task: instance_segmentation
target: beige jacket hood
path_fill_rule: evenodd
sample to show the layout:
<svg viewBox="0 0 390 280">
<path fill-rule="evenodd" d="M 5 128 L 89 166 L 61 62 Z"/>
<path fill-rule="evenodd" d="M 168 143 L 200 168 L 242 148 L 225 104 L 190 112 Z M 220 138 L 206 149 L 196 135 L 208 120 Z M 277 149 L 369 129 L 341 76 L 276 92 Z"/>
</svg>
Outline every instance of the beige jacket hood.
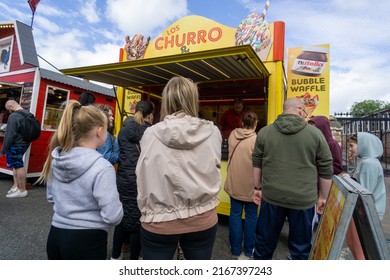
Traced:
<svg viewBox="0 0 390 280">
<path fill-rule="evenodd" d="M 188 116 L 175 116 L 169 115 L 161 122 L 147 129 L 140 142 L 141 152 L 136 169 L 138 195 L 137 199 L 139 208 L 141 212 L 141 222 L 147 223 L 168 221 L 187 218 L 204 213 L 215 208 L 219 202 L 217 195 L 221 188 L 220 162 L 221 156 L 221 136 L 219 130 L 212 122 Z"/>
</svg>

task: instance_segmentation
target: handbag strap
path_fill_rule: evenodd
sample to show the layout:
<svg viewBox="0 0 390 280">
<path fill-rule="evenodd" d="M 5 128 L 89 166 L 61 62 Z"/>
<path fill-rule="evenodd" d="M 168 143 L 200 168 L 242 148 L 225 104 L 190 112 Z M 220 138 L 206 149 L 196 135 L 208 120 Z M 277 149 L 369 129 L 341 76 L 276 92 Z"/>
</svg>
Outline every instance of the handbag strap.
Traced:
<svg viewBox="0 0 390 280">
<path fill-rule="evenodd" d="M 233 150 L 231 155 L 228 160 L 227 170 L 229 168 L 231 160 L 233 156 L 235 151 L 238 146 L 243 140 L 240 140 L 236 145 Z"/>
</svg>

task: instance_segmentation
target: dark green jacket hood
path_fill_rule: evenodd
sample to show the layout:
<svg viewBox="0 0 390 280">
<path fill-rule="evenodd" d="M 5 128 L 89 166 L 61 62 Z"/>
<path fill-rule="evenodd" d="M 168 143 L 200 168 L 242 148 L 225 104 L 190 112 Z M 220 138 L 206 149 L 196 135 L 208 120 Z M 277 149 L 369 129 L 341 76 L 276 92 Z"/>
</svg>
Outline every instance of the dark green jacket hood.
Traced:
<svg viewBox="0 0 390 280">
<path fill-rule="evenodd" d="M 307 123 L 305 120 L 296 115 L 290 114 L 280 114 L 273 124 L 279 132 L 286 135 L 295 134 L 302 130 L 302 129 L 306 127 Z"/>
</svg>

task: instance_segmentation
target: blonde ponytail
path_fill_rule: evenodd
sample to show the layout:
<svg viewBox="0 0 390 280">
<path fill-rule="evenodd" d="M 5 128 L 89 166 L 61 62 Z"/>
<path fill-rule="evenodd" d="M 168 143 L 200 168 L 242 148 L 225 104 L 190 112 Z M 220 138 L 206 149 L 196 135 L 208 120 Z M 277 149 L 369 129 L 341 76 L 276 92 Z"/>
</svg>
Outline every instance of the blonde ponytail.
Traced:
<svg viewBox="0 0 390 280">
<path fill-rule="evenodd" d="M 75 147 L 80 139 L 86 138 L 95 127 L 107 127 L 107 119 L 103 112 L 92 105 L 85 106 L 81 106 L 79 102 L 71 99 L 65 108 L 60 122 L 56 132 L 55 132 L 50 141 L 47 158 L 44 165 L 42 172 L 37 182 L 42 183 L 47 182 L 50 177 L 52 160 L 52 151 L 57 147 L 61 147 L 62 151 L 68 151 Z"/>
</svg>

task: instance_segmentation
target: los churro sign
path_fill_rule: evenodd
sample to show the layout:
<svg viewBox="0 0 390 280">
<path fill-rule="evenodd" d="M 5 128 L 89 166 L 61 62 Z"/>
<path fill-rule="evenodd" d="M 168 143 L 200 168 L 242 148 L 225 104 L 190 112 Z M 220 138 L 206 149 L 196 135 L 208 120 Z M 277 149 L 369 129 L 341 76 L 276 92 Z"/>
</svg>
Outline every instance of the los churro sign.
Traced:
<svg viewBox="0 0 390 280">
<path fill-rule="evenodd" d="M 151 58 L 176 54 L 194 52 L 205 50 L 220 48 L 233 46 L 235 43 L 235 38 L 236 28 L 232 28 L 203 17 L 194 15 L 185 17 L 177 21 L 164 30 L 162 33 L 153 40 L 149 42 L 148 46 L 145 52 L 144 58 Z"/>
<path fill-rule="evenodd" d="M 142 34 L 136 34 L 132 37 L 128 35 L 126 37 L 122 61 L 135 60 L 146 58 L 153 58 L 172 55 L 191 53 L 208 50 L 219 49 L 240 45 L 251 45 L 256 53 L 262 61 L 284 61 L 284 22 L 267 23 L 265 19 L 265 14 L 251 13 L 238 24 L 235 28 L 226 26 L 207 18 L 195 15 L 183 17 L 172 24 L 151 41 L 150 37 L 145 38 Z"/>
</svg>

